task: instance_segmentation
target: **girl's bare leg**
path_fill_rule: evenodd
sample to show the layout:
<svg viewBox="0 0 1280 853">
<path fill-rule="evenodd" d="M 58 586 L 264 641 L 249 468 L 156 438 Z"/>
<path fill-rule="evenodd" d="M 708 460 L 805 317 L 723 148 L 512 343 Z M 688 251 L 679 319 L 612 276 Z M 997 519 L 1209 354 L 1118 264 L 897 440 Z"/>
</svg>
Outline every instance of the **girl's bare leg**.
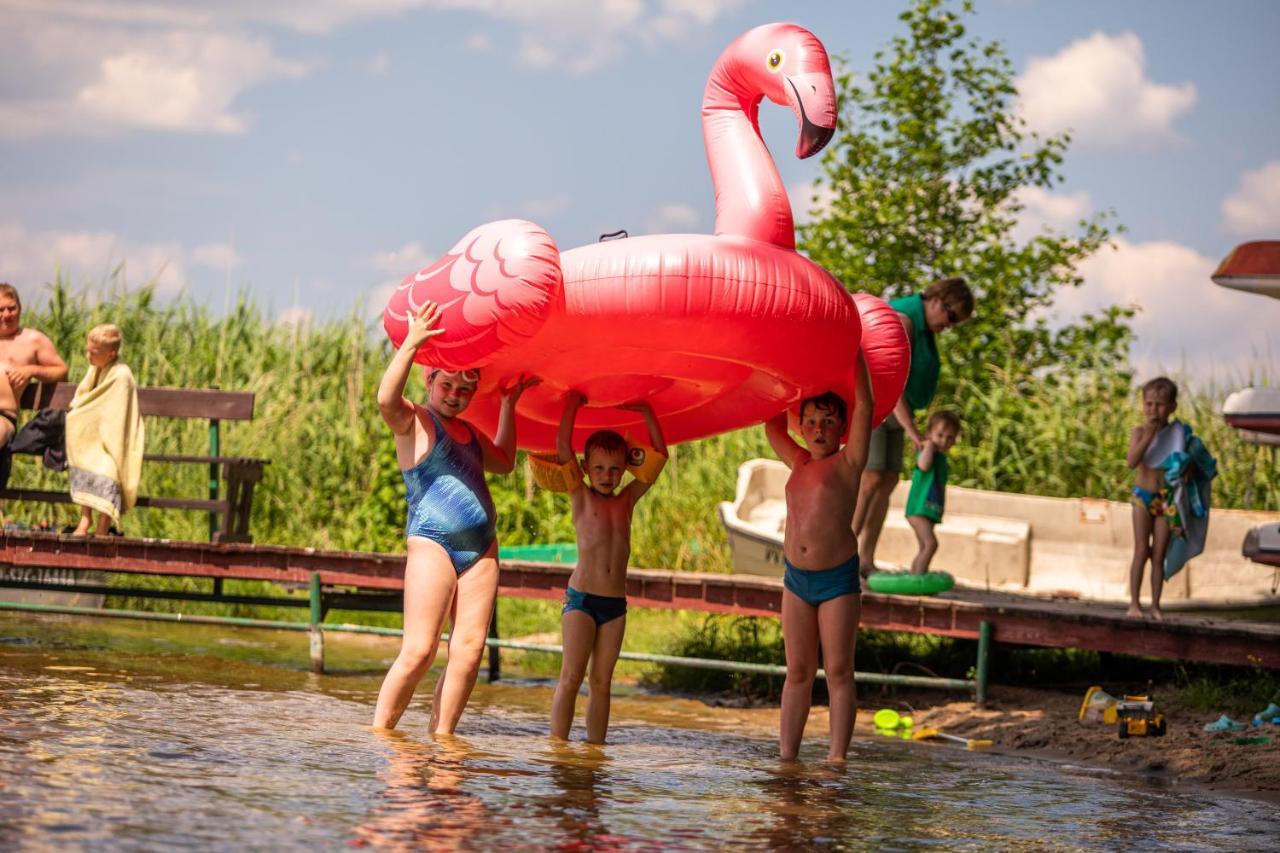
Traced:
<svg viewBox="0 0 1280 853">
<path fill-rule="evenodd" d="M 373 723 L 375 728 L 394 728 L 405 711 L 419 682 L 434 660 L 445 615 L 453 599 L 458 577 L 447 554 L 436 542 L 412 536 L 408 541 L 404 588 L 404 632 L 400 652 L 384 680 L 379 693 Z"/>
<path fill-rule="evenodd" d="M 487 554 L 457 578 L 447 662 L 436 692 L 437 700 L 432 711 L 432 732 L 438 734 L 453 734 L 474 686 L 479 671 L 494 607 L 499 577 L 496 540 Z"/>
</svg>

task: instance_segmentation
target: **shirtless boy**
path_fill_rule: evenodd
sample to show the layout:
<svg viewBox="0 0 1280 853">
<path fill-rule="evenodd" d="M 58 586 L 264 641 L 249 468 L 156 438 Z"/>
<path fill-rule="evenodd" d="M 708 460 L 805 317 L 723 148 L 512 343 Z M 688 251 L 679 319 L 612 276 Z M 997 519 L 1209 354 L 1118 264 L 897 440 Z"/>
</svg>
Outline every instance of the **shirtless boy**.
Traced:
<svg viewBox="0 0 1280 853">
<path fill-rule="evenodd" d="M 854 649 L 860 614 L 860 578 L 858 568 L 858 544 L 852 528 L 860 478 L 867 460 L 873 398 L 864 361 L 859 364 L 852 417 L 846 420 L 846 401 L 830 392 L 801 401 L 800 432 L 808 449 L 800 447 L 788 433 L 786 411 L 766 422 L 766 434 L 776 454 L 792 470 L 786 485 L 787 524 L 784 536 L 785 575 L 781 617 L 787 669 L 781 701 L 780 752 L 784 761 L 796 759 L 807 720 L 821 647 L 830 701 L 829 761 L 844 762 L 856 717 L 856 696 L 853 674 Z M 849 442 L 842 448 L 839 440 L 849 422 Z"/>
<path fill-rule="evenodd" d="M 578 551 L 578 563 L 569 581 L 562 617 L 563 653 L 561 673 L 551 708 L 551 736 L 568 739 L 579 689 L 590 662 L 588 710 L 586 720 L 587 742 L 604 743 L 608 725 L 612 674 L 621 649 L 626 621 L 626 570 L 629 559 L 632 511 L 652 484 L 635 478 L 616 495 L 629 458 L 626 440 L 616 432 L 604 430 L 593 433 L 585 444 L 586 489 L 579 484 L 570 494 Z M 574 460 L 571 439 L 578 410 L 587 400 L 580 392 L 568 392 L 557 438 L 558 458 L 562 465 Z M 655 415 L 648 403 L 638 402 L 619 407 L 640 413 L 645 421 L 652 450 L 665 458 L 667 448 Z"/>
</svg>

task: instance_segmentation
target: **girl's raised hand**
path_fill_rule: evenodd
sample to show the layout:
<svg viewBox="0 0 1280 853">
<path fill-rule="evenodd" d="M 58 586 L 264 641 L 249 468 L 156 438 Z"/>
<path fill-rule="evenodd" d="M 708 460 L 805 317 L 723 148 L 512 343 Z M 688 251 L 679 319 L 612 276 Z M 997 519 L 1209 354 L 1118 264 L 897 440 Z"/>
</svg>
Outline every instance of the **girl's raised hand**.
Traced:
<svg viewBox="0 0 1280 853">
<path fill-rule="evenodd" d="M 501 397 L 503 402 L 510 402 L 514 405 L 518 400 L 525 390 L 538 384 L 542 381 L 539 377 L 522 373 L 515 381 L 508 384 L 500 389 Z"/>
<path fill-rule="evenodd" d="M 437 327 L 443 313 L 436 302 L 427 301 L 416 314 L 410 315 L 404 344 L 416 349 L 429 339 L 444 333 L 445 329 Z"/>
</svg>

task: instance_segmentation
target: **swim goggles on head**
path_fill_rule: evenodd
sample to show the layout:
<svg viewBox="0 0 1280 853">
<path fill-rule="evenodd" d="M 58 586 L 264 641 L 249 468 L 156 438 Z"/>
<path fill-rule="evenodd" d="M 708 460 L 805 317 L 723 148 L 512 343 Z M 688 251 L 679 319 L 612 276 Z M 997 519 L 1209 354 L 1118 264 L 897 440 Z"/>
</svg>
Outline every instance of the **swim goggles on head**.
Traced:
<svg viewBox="0 0 1280 853">
<path fill-rule="evenodd" d="M 459 371 L 452 371 L 437 367 L 431 369 L 428 379 L 428 382 L 438 374 L 444 372 L 458 377 L 465 382 L 475 383 L 478 384 L 480 380 L 480 369 L 467 369 Z"/>
</svg>

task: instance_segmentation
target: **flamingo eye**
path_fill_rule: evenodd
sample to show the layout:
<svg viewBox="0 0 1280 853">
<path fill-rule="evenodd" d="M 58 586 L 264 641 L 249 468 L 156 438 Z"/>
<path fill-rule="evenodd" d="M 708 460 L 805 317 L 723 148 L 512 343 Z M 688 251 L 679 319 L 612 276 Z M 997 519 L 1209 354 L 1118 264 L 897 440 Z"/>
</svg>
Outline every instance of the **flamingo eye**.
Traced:
<svg viewBox="0 0 1280 853">
<path fill-rule="evenodd" d="M 785 55 L 783 51 L 774 49 L 776 50 L 771 51 L 767 58 L 767 67 L 770 72 L 777 72 L 781 67 L 785 60 Z"/>
</svg>

